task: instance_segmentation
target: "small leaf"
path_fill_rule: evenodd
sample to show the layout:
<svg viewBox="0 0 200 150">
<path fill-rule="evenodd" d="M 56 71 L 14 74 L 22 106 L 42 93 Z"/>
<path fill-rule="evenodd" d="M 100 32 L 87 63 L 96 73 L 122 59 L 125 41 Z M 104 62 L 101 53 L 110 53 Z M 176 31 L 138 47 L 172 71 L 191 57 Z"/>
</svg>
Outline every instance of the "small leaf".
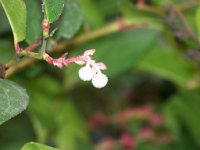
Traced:
<svg viewBox="0 0 200 150">
<path fill-rule="evenodd" d="M 45 11 L 47 16 L 48 21 L 51 23 L 55 22 L 61 15 L 63 11 L 64 5 L 64 0 L 43 0 L 44 2 Z"/>
<path fill-rule="evenodd" d="M 22 111 L 26 109 L 27 105 L 28 105 L 29 97 L 24 89 L 17 85 L 13 82 L 12 81 L 4 80 L 0 79 L 0 99 L 1 97 L 0 104 L 0 124 L 1 124 L 17 115 L 22 112 Z"/>
<path fill-rule="evenodd" d="M 26 7 L 24 1 L 20 0 L 0 0 L 8 18 L 10 24 L 13 31 L 14 37 L 15 42 L 19 42 L 24 40 L 26 35 Z"/>
<path fill-rule="evenodd" d="M 78 4 L 77 0 L 65 0 L 65 7 L 61 24 L 60 28 L 59 26 L 58 36 L 62 36 L 66 38 L 70 38 L 74 36 L 74 35 L 79 29 L 82 23 L 83 18 L 81 13 L 80 8 Z"/>
<path fill-rule="evenodd" d="M 31 143 L 27 143 L 27 144 L 23 146 L 21 150 L 58 150 L 58 149 L 44 145 L 38 143 L 30 142 Z"/>
<path fill-rule="evenodd" d="M 42 15 L 40 6 L 38 2 L 39 1 L 31 0 L 25 0 L 26 5 L 27 9 L 27 26 L 26 39 L 27 43 L 31 44 L 33 42 L 37 39 L 41 37 L 42 37 L 42 30 L 41 26 L 42 20 Z"/>
</svg>

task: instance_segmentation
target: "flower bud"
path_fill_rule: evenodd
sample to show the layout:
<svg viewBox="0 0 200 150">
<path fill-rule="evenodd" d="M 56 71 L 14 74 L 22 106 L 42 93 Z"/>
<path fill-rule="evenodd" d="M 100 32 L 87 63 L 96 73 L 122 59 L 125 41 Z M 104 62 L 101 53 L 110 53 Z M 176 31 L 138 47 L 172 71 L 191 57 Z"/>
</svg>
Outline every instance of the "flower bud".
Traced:
<svg viewBox="0 0 200 150">
<path fill-rule="evenodd" d="M 79 75 L 80 79 L 82 79 L 84 81 L 90 81 L 91 80 L 95 73 L 93 69 L 92 68 L 88 66 L 86 66 L 82 67 L 79 71 Z"/>
<path fill-rule="evenodd" d="M 105 87 L 108 81 L 108 80 L 107 76 L 101 73 L 97 73 L 92 79 L 92 83 L 94 87 L 98 88 L 102 88 Z"/>
<path fill-rule="evenodd" d="M 47 19 L 43 19 L 42 24 L 42 29 L 45 30 L 49 30 L 50 26 L 50 24 L 48 20 Z"/>
</svg>

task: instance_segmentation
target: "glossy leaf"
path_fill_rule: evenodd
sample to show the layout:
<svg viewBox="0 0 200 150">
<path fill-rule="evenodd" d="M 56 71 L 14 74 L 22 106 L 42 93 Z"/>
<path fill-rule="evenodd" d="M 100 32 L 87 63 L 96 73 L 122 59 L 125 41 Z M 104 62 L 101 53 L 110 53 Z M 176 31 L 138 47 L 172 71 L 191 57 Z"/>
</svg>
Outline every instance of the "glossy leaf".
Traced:
<svg viewBox="0 0 200 150">
<path fill-rule="evenodd" d="M 63 11 L 64 5 L 64 0 L 42 0 L 44 1 L 44 5 L 47 18 L 50 23 L 52 23 L 56 21 L 61 15 Z"/>
<path fill-rule="evenodd" d="M 11 81 L 1 79 L 0 82 L 0 99 L 1 97 L 0 106 L 0 124 L 1 124 L 17 115 L 26 109 L 27 105 L 28 105 L 29 97 L 26 92 L 26 90 L 17 85 Z"/>
<path fill-rule="evenodd" d="M 77 0 L 65 0 L 65 8 L 63 14 L 61 25 L 59 27 L 58 36 L 61 36 L 66 38 L 70 38 L 74 36 L 74 35 L 79 29 L 82 23 L 82 19 L 83 19 L 81 11 L 78 3 Z"/>
<path fill-rule="evenodd" d="M 27 143 L 26 146 L 25 144 L 21 150 L 58 150 L 58 149 L 44 145 L 38 143 L 30 142 L 31 143 Z"/>
<path fill-rule="evenodd" d="M 24 1 L 20 0 L 0 0 L 1 3 L 5 11 L 8 18 L 10 24 L 13 31 L 14 37 L 15 42 L 19 42 L 24 40 L 26 35 L 26 7 Z"/>
</svg>

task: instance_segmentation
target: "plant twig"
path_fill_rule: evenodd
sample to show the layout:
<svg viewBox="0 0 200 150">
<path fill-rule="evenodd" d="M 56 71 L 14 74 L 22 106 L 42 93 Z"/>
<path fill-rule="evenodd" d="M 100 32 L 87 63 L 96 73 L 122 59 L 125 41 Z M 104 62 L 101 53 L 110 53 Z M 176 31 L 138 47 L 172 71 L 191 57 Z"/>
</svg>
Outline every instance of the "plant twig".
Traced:
<svg viewBox="0 0 200 150">
<path fill-rule="evenodd" d="M 44 18 L 42 22 L 43 35 L 42 46 L 39 52 L 41 55 L 42 56 L 46 53 L 47 41 L 47 40 L 49 36 L 49 34 L 50 24 L 46 18 Z"/>
<path fill-rule="evenodd" d="M 42 24 L 43 33 L 42 46 L 39 52 L 42 57 L 44 54 L 45 54 L 47 45 L 47 39 L 49 36 L 50 23 L 49 22 L 47 18 L 46 10 L 44 6 L 45 6 L 44 1 L 45 0 L 43 0 L 42 9 L 44 15 L 43 19 Z"/>
<path fill-rule="evenodd" d="M 184 2 L 175 6 L 177 10 L 182 12 L 186 10 L 194 7 L 198 5 L 200 2 L 199 0 L 189 0 L 191 1 Z M 137 7 L 138 9 L 146 11 L 152 13 L 165 13 L 166 11 L 167 10 L 163 7 L 158 7 L 146 5 L 142 6 L 144 7 Z"/>
<path fill-rule="evenodd" d="M 186 30 L 186 31 L 191 38 L 195 41 L 198 41 L 198 38 L 195 34 L 186 20 L 182 12 L 180 11 L 182 10 L 177 9 L 177 8 L 172 6 L 172 8 L 176 13 L 178 18 L 179 18 Z"/>
<path fill-rule="evenodd" d="M 35 49 L 42 41 L 42 39 L 40 38 L 35 41 L 30 45 L 26 48 L 25 47 L 26 51 L 28 51 L 29 52 Z"/>
<path fill-rule="evenodd" d="M 151 28 L 150 25 L 148 27 L 148 22 L 138 23 L 134 22 L 136 21 L 128 20 L 119 20 L 104 27 L 95 31 L 86 33 L 83 35 L 81 35 L 71 40 L 67 40 L 63 42 L 57 44 L 51 51 L 51 53 L 65 50 L 65 48 L 71 45 L 79 45 L 86 42 L 91 40 L 94 39 L 108 35 L 113 33 L 123 31 L 121 30 L 132 29 L 142 27 L 147 27 Z M 19 71 L 27 67 L 36 62 L 36 59 L 30 58 L 29 58 L 12 67 L 9 68 L 6 72 L 6 77 L 9 77 L 18 71 Z M 41 59 L 41 57 L 32 52 L 31 53 L 24 50 L 22 52 L 23 56 L 24 55 L 32 57 L 39 59 Z"/>
<path fill-rule="evenodd" d="M 29 66 L 33 65 L 36 61 L 37 59 L 36 59 L 31 58 L 27 59 L 21 62 L 14 66 L 9 68 L 6 72 L 6 78 L 9 77 L 18 71 L 19 71 Z"/>
<path fill-rule="evenodd" d="M 193 7 L 198 6 L 200 2 L 199 0 L 191 0 L 186 2 L 179 4 L 181 5 L 176 6 L 176 7 L 179 11 L 183 11 L 187 9 L 189 9 Z"/>
</svg>

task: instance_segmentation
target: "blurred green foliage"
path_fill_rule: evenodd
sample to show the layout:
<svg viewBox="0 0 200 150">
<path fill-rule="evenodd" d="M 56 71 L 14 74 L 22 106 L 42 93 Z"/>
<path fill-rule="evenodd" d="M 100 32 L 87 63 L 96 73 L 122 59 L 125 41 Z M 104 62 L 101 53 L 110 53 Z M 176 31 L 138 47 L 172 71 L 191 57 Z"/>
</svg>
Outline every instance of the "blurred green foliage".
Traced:
<svg viewBox="0 0 200 150">
<path fill-rule="evenodd" d="M 95 60 L 103 62 L 109 67 L 105 72 L 109 78 L 108 85 L 103 89 L 96 89 L 86 82 L 80 81 L 77 71 L 81 68 L 73 65 L 61 70 L 40 61 L 25 67 L 13 75 L 8 79 L 16 82 L 26 89 L 30 98 L 27 110 L 23 113 L 0 126 L 0 149 L 5 150 L 51 150 L 55 148 L 63 150 L 129 150 L 133 149 L 140 150 L 195 150 L 200 149 L 200 108 L 199 69 L 200 57 L 199 28 L 200 30 L 198 0 L 165 0 L 161 1 L 153 0 L 63 0 L 55 1 L 45 0 L 45 8 L 50 22 L 54 22 L 51 27 L 59 29 L 49 41 L 48 47 L 50 52 L 54 47 L 59 46 L 59 42 L 71 43 L 55 52 L 55 57 L 63 52 L 69 52 L 69 57 L 82 54 L 84 50 L 96 48 L 96 52 L 94 56 Z M 25 0 L 27 12 L 25 19 L 19 15 L 26 15 L 14 7 L 18 7 L 13 0 L 8 10 L 13 11 L 5 13 L 2 5 L 0 5 L 0 64 L 6 64 L 14 54 L 12 26 L 16 41 L 21 41 L 25 35 L 25 29 L 18 24 L 26 21 L 26 39 L 19 44 L 26 46 L 42 36 L 41 21 L 43 16 L 41 2 L 40 0 Z M 8 89 L 8 83 L 3 84 L 7 80 L 0 80 L 0 123 L 5 110 L 9 111 L 4 102 L 12 100 L 9 109 L 16 110 L 19 102 L 14 102 L 20 97 L 19 92 L 6 99 L 4 90 Z M 151 124 L 151 117 L 157 114 L 164 119 L 161 125 Z M 23 58 L 19 58 L 14 65 L 14 68 L 20 62 L 27 61 Z M 5 118 L 2 123 L 15 116 L 20 112 Z M 0 0 L 1 4 L 6 6 L 6 0 Z M 146 117 L 142 116 L 145 111 L 150 112 Z M 144 105 L 154 110 L 142 109 Z M 21 103 L 26 92 L 22 92 Z M 8 18 L 10 17 L 10 28 Z M 65 4 L 62 14 L 63 4 Z M 147 128 L 152 130 L 142 130 Z"/>
</svg>

